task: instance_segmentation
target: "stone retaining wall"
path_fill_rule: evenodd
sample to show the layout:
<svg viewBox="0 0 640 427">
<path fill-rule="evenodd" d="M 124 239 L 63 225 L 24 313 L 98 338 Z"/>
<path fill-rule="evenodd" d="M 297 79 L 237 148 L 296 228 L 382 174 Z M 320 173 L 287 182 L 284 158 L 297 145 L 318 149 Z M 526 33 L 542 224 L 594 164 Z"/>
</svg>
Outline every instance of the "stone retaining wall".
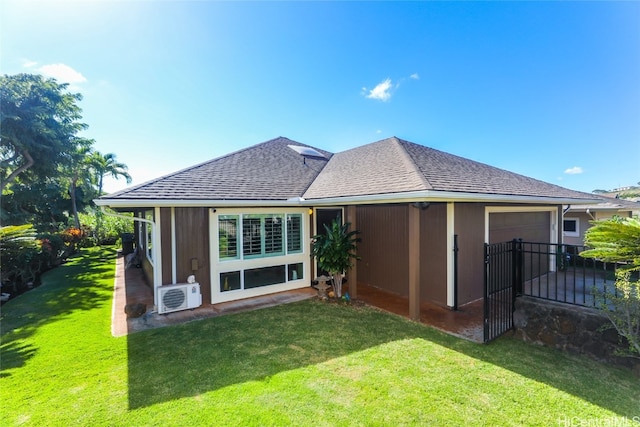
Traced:
<svg viewBox="0 0 640 427">
<path fill-rule="evenodd" d="M 635 374 L 640 376 L 640 359 L 614 355 L 617 349 L 628 349 L 627 340 L 620 336 L 608 319 L 596 309 L 570 305 L 527 297 L 518 297 L 516 301 L 514 316 L 515 335 L 527 341 L 563 350 L 571 353 L 586 354 L 599 360 L 634 369 Z"/>
</svg>

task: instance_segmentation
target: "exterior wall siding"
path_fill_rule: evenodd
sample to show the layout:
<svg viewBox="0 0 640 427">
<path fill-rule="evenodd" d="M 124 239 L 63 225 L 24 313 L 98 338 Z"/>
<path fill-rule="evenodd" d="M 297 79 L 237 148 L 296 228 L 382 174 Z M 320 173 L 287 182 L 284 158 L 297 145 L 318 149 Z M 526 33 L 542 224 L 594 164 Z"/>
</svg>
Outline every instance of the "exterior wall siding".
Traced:
<svg viewBox="0 0 640 427">
<path fill-rule="evenodd" d="M 408 213 L 409 205 L 378 205 L 376 206 L 358 206 L 356 216 L 357 227 L 360 232 L 361 242 L 358 246 L 358 254 L 360 258 L 357 262 L 358 282 L 380 288 L 402 296 L 408 296 Z"/>
<path fill-rule="evenodd" d="M 176 278 L 178 283 L 184 283 L 189 275 L 194 274 L 201 289 L 203 302 L 211 301 L 211 289 L 210 280 L 211 274 L 209 262 L 210 258 L 209 249 L 209 217 L 207 208 L 183 208 L 179 207 L 175 209 L 176 259 Z M 192 270 L 192 259 L 197 261 L 197 270 Z M 163 262 L 171 264 L 171 256 L 167 259 L 163 258 Z"/>
<path fill-rule="evenodd" d="M 360 236 L 362 240 L 358 247 L 358 254 L 361 258 L 357 263 L 358 281 L 402 296 L 408 296 L 409 267 L 408 256 L 408 209 L 416 209 L 405 204 L 397 205 L 357 206 L 357 229 L 361 231 Z M 447 292 L 446 209 L 446 203 L 431 203 L 430 208 L 420 211 L 420 300 L 446 305 Z"/>
<path fill-rule="evenodd" d="M 483 297 L 484 289 L 484 238 L 485 204 L 479 203 L 455 203 L 455 228 L 454 233 L 458 235 L 458 304 L 462 305 Z"/>
<path fill-rule="evenodd" d="M 162 280 L 161 285 L 173 284 L 172 275 L 172 260 L 171 217 L 171 208 L 160 208 L 160 226 L 161 236 Z"/>
<path fill-rule="evenodd" d="M 438 304 L 444 306 L 447 304 L 447 203 L 431 203 L 428 209 L 421 211 L 420 261 L 421 265 L 420 284 L 421 282 L 420 297 L 421 301 L 426 301 Z"/>
</svg>

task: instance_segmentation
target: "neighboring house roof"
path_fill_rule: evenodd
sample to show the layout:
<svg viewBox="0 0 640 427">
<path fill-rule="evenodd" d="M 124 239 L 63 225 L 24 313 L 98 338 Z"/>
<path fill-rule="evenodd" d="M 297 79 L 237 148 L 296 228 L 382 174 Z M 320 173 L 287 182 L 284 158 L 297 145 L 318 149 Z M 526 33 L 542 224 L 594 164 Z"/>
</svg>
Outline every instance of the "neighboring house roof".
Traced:
<svg viewBox="0 0 640 427">
<path fill-rule="evenodd" d="M 214 203 L 236 201 L 243 203 L 254 201 L 285 203 L 301 202 L 305 199 L 317 203 L 347 202 L 351 200 L 368 201 L 432 199 L 437 198 L 463 200 L 489 200 L 561 203 L 587 203 L 597 199 L 592 195 L 571 190 L 393 137 L 335 154 L 315 148 L 326 158 L 304 156 L 289 146 L 313 147 L 280 137 L 127 189 L 100 198 L 97 203 L 101 205 L 148 206 L 156 202 L 180 201 L 180 203 Z"/>
<path fill-rule="evenodd" d="M 531 196 L 551 198 L 595 199 L 591 195 L 571 190 L 427 147 L 393 137 L 335 154 L 322 172 L 303 196 L 308 199 L 359 196 L 363 195 L 421 191 L 452 192 L 497 195 Z"/>
<path fill-rule="evenodd" d="M 623 199 L 619 199 L 603 196 L 596 196 L 594 197 L 602 201 L 600 203 L 569 205 L 567 210 L 570 212 L 603 211 L 628 212 L 640 212 L 640 203 Z"/>
<path fill-rule="evenodd" d="M 113 199 L 196 200 L 284 200 L 300 197 L 327 163 L 332 153 L 315 148 L 326 158 L 302 156 L 288 145 L 314 148 L 283 137 L 279 137 L 274 139 L 153 180 L 103 197 L 101 199 Z"/>
</svg>

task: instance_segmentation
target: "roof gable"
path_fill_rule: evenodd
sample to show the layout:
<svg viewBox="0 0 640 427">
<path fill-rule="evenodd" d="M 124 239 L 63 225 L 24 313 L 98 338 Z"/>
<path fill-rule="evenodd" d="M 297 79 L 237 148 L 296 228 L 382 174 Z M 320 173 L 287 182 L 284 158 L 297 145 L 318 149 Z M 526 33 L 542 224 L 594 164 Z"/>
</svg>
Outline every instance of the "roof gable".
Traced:
<svg viewBox="0 0 640 427">
<path fill-rule="evenodd" d="M 107 199 L 165 200 L 285 200 L 301 196 L 325 166 L 332 153 L 302 144 L 283 137 L 279 137 L 209 161 L 103 197 Z M 303 156 L 288 146 L 290 145 L 313 148 L 325 156 L 325 158 Z"/>
</svg>

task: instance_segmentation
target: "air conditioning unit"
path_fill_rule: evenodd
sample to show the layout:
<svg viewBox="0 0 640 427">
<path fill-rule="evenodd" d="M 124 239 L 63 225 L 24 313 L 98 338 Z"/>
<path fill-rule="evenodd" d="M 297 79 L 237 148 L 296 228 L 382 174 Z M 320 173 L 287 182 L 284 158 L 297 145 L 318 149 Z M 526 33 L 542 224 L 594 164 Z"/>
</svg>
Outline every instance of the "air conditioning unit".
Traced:
<svg viewBox="0 0 640 427">
<path fill-rule="evenodd" d="M 183 284 L 178 284 L 162 286 L 158 288 L 158 313 L 161 314 L 177 311 L 196 308 L 202 304 L 202 298 L 199 283 Z"/>
</svg>

